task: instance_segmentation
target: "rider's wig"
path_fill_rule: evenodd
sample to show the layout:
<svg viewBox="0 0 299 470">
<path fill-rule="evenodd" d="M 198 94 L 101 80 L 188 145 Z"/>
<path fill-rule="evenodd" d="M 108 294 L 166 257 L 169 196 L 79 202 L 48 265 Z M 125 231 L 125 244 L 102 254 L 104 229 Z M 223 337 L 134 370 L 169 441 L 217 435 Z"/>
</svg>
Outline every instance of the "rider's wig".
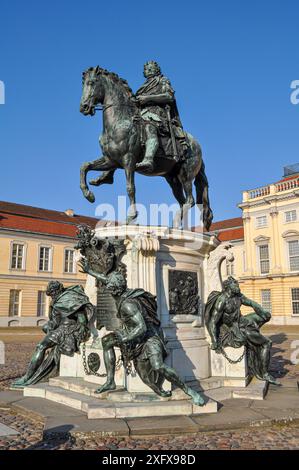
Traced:
<svg viewBox="0 0 299 470">
<path fill-rule="evenodd" d="M 159 65 L 156 61 L 147 61 L 144 65 L 145 68 L 148 65 L 152 65 L 154 66 L 157 73 L 157 74 L 161 74 L 161 69 Z"/>
</svg>

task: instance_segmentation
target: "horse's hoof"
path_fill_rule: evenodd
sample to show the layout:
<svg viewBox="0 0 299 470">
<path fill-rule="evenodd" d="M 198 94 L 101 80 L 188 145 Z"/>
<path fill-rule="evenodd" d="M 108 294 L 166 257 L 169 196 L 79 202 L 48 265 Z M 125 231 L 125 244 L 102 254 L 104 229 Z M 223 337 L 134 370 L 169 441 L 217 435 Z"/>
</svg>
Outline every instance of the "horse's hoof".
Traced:
<svg viewBox="0 0 299 470">
<path fill-rule="evenodd" d="M 94 192 L 88 191 L 85 195 L 85 197 L 89 202 L 94 203 L 95 201 L 95 197 L 93 193 Z"/>
<path fill-rule="evenodd" d="M 98 178 L 96 178 L 89 181 L 90 186 L 91 185 L 95 186 L 99 186 L 100 183 Z"/>
</svg>

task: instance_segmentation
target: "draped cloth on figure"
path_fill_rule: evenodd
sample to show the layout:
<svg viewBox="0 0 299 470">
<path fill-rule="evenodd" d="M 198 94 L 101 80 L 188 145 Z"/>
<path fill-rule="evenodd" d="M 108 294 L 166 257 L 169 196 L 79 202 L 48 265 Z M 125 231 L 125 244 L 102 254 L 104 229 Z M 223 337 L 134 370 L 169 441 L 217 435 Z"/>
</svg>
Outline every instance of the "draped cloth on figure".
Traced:
<svg viewBox="0 0 299 470">
<path fill-rule="evenodd" d="M 43 362 L 26 383 L 26 385 L 31 385 L 58 375 L 61 353 L 70 356 L 79 351 L 80 344 L 88 339 L 90 334 L 88 323 L 91 319 L 94 313 L 94 308 L 84 292 L 83 287 L 79 285 L 75 285 L 64 289 L 64 290 L 50 306 L 49 321 L 42 330 L 47 334 L 47 338 L 53 343 L 53 347 L 49 351 Z M 79 321 L 78 314 L 81 313 L 86 316 L 85 324 Z"/>
</svg>

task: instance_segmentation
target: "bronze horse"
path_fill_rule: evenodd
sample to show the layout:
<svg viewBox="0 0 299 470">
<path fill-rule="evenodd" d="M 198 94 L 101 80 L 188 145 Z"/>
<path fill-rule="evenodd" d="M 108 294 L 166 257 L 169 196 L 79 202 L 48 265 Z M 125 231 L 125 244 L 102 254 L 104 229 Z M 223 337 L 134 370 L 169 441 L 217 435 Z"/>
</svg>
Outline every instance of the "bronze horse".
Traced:
<svg viewBox="0 0 299 470">
<path fill-rule="evenodd" d="M 202 206 L 202 219 L 205 230 L 209 230 L 214 215 L 210 207 L 208 192 L 208 184 L 200 145 L 191 134 L 185 133 L 189 148 L 186 158 L 182 161 L 178 162 L 174 159 L 166 157 L 162 148 L 158 150 L 159 155 L 155 159 L 155 167 L 153 172 L 144 173 L 135 169 L 137 163 L 143 160 L 143 151 L 141 130 L 142 120 L 140 116 L 138 104 L 127 82 L 114 73 L 108 71 L 97 66 L 86 70 L 83 74 L 83 88 L 79 111 L 84 114 L 93 116 L 99 104 L 103 112 L 103 133 L 100 138 L 100 145 L 103 151 L 103 156 L 92 161 L 83 163 L 80 172 L 80 187 L 86 199 L 91 202 L 95 202 L 95 196 L 88 186 L 86 179 L 88 171 L 96 170 L 104 172 L 98 177 L 90 181 L 91 185 L 98 186 L 102 184 L 112 184 L 115 171 L 119 168 L 124 169 L 126 174 L 127 192 L 130 202 L 130 214 L 127 219 L 128 224 L 137 218 L 134 175 L 136 171 L 147 176 L 164 176 L 181 208 L 181 218 L 186 208 L 194 207 L 195 202 L 192 192 L 192 185 L 193 179 L 196 190 L 196 204 Z"/>
</svg>

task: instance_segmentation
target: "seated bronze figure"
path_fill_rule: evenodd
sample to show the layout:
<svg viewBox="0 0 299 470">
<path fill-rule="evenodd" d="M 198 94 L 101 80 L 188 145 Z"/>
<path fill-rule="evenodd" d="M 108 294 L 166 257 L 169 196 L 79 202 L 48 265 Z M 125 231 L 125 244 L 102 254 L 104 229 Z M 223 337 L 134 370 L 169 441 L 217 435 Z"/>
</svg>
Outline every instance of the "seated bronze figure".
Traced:
<svg viewBox="0 0 299 470">
<path fill-rule="evenodd" d="M 269 373 L 270 355 L 272 343 L 270 339 L 262 335 L 259 330 L 264 324 L 270 320 L 271 314 L 254 301 L 249 299 L 241 293 L 238 281 L 231 276 L 223 282 L 223 288 L 222 292 L 213 291 L 208 298 L 205 310 L 205 321 L 212 341 L 211 348 L 217 352 L 225 354 L 224 347 L 229 346 L 235 348 L 245 346 L 247 355 L 248 366 L 250 374 L 261 380 L 264 380 L 272 384 L 279 385 L 279 382 Z M 241 314 L 241 305 L 245 305 L 253 308 L 253 312 L 246 315 Z"/>
</svg>

